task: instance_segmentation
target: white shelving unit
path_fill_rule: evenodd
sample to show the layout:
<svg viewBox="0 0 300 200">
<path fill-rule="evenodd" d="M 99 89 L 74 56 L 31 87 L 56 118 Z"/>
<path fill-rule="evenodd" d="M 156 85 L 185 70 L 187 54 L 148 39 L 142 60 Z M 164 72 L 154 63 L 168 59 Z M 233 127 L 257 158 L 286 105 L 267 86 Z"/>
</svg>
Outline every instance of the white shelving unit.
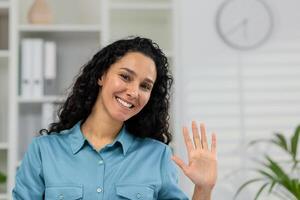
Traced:
<svg viewBox="0 0 300 200">
<path fill-rule="evenodd" d="M 20 96 L 18 99 L 18 102 L 21 103 L 25 104 L 26 103 L 50 103 L 52 102 L 57 103 L 61 103 L 63 102 L 65 98 L 63 96 L 47 95 L 49 96 L 44 96 L 40 98 L 32 98 L 24 97 Z"/>
<path fill-rule="evenodd" d="M 76 24 L 72 25 L 66 24 L 67 25 L 62 24 L 54 25 L 31 25 L 25 24 L 27 25 L 20 25 L 19 27 L 19 31 L 22 32 L 101 32 L 101 27 L 98 25 L 80 25 Z"/>
<path fill-rule="evenodd" d="M 9 195 L 7 194 L 0 194 L 0 200 L 5 200 L 9 198 Z"/>
<path fill-rule="evenodd" d="M 24 155 L 31 140 L 38 132 L 42 128 L 46 128 L 41 126 L 42 108 L 43 104 L 48 103 L 59 105 L 64 101 L 70 85 L 73 83 L 75 75 L 78 74 L 80 68 L 102 47 L 115 40 L 134 35 L 138 35 L 151 38 L 160 45 L 171 60 L 174 53 L 173 48 L 173 10 L 173 0 L 91 0 L 87 1 L 83 0 L 46 0 L 52 10 L 54 15 L 54 19 L 53 23 L 46 25 L 33 25 L 28 23 L 27 16 L 28 11 L 33 1 L 31 0 L 10 0 L 10 2 L 0 2 L 0 95 L 4 94 L 9 97 L 4 108 L 0 107 L 0 172 L 2 168 L 7 172 L 8 176 L 7 188 L 0 190 L 0 200 L 6 200 L 11 199 L 11 191 L 15 183 L 14 180 L 17 167 Z M 48 93 L 45 89 L 45 94 L 39 98 L 30 98 L 21 96 L 20 86 L 21 62 L 21 43 L 24 38 L 40 38 L 46 41 L 54 41 L 57 46 L 57 73 L 55 89 Z M 2 28 L 1 18 L 7 20 L 8 16 L 11 17 L 10 24 L 10 28 Z M 1 36 L 2 30 L 9 30 L 12 32 L 6 35 L 6 39 L 4 41 Z M 10 38 L 10 45 L 2 42 L 7 41 L 8 35 Z M 8 89 L 6 84 L 1 84 L 4 81 L 9 82 Z M 3 117 L 6 113 L 10 113 L 8 117 Z"/>
<path fill-rule="evenodd" d="M 111 4 L 111 9 L 116 10 L 124 10 L 129 11 L 129 10 L 133 11 L 140 10 L 168 10 L 172 9 L 172 4 L 168 2 L 114 2 L 112 3 Z"/>
<path fill-rule="evenodd" d="M 0 8 L 1 10 L 8 9 L 9 7 L 9 1 L 1 1 L 0 4 Z M 5 11 L 4 12 L 7 12 L 7 10 Z M 2 12 L 4 11 L 2 11 L 0 11 Z"/>
<path fill-rule="evenodd" d="M 0 172 L 6 174 L 4 175 L 9 176 L 8 165 L 9 162 L 8 157 L 9 151 L 10 149 L 8 137 L 9 137 L 8 131 L 8 127 L 7 125 L 8 121 L 7 117 L 9 100 L 8 98 L 9 94 L 9 88 L 7 83 L 9 79 L 10 73 L 10 40 L 10 1 L 1 1 L 0 4 Z M 8 193 L 8 186 L 7 182 L 5 183 L 0 183 L 0 200 L 4 200 L 7 199 Z"/>
<path fill-rule="evenodd" d="M 0 150 L 7 150 L 8 148 L 8 142 L 1 142 L 0 145 Z"/>
<path fill-rule="evenodd" d="M 8 58 L 9 56 L 9 51 L 7 50 L 0 50 L 0 58 Z"/>
</svg>

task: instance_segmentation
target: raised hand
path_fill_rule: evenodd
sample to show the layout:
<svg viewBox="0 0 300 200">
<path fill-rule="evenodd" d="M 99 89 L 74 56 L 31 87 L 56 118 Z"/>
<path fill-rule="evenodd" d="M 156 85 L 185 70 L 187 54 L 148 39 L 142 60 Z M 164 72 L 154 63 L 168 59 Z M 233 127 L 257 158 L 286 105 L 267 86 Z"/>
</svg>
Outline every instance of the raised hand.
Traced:
<svg viewBox="0 0 300 200">
<path fill-rule="evenodd" d="M 207 191 L 212 190 L 216 182 L 217 176 L 217 172 L 216 149 L 216 135 L 212 134 L 211 148 L 209 149 L 207 140 L 206 135 L 205 125 L 200 123 L 201 137 L 200 137 L 197 125 L 195 121 L 193 121 L 192 124 L 193 142 L 191 139 L 187 127 L 183 127 L 183 134 L 185 142 L 188 155 L 188 164 L 184 163 L 184 161 L 176 156 L 171 157 L 177 165 L 181 168 L 186 176 L 194 183 L 196 187 Z"/>
</svg>

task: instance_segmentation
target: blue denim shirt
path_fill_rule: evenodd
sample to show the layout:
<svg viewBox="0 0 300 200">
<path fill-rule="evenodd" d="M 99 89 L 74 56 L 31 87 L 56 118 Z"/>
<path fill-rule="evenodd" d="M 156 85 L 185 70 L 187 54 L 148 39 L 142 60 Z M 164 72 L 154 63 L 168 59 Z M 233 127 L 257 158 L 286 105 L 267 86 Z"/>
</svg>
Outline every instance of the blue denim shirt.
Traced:
<svg viewBox="0 0 300 200">
<path fill-rule="evenodd" d="M 170 158 L 171 154 L 170 148 L 166 145 L 158 141 L 148 138 L 143 139 L 132 135 L 123 127 L 114 142 L 97 151 L 91 146 L 82 133 L 80 129 L 80 121 L 74 127 L 61 133 L 56 133 L 49 135 L 34 138 L 25 155 L 16 175 L 16 184 L 13 190 L 13 199 L 20 200 L 61 199 L 71 200 L 75 199 L 90 200 L 100 200 L 105 199 L 114 200 L 125 199 L 148 200 L 157 199 L 188 200 L 187 196 L 179 189 L 177 182 L 177 171 L 173 162 Z"/>
</svg>

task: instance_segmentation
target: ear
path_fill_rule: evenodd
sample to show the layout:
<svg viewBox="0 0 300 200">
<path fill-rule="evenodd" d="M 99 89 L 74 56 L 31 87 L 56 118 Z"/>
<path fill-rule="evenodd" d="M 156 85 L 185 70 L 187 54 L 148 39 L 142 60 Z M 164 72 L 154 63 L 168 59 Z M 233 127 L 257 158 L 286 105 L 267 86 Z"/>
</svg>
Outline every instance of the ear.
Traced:
<svg viewBox="0 0 300 200">
<path fill-rule="evenodd" d="M 97 82 L 99 86 L 102 86 L 103 84 L 102 77 L 97 79 L 99 80 Z"/>
<path fill-rule="evenodd" d="M 100 87 L 104 86 L 103 85 L 103 83 L 106 77 L 106 73 L 104 73 L 101 75 L 102 76 L 98 78 L 97 82 Z M 2 0 L 0 0 L 0 1 L 1 1 Z"/>
</svg>

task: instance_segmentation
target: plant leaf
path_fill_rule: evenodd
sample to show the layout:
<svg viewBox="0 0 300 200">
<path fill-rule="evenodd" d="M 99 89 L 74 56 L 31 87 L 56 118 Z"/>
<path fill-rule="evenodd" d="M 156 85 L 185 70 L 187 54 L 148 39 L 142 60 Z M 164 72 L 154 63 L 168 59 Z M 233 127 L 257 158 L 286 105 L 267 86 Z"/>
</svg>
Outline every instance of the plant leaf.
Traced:
<svg viewBox="0 0 300 200">
<path fill-rule="evenodd" d="M 257 172 L 258 172 L 264 176 L 272 181 L 278 182 L 277 181 L 277 177 L 272 176 L 272 175 L 267 172 L 263 170 L 258 169 Z"/>
<path fill-rule="evenodd" d="M 265 183 L 265 185 L 264 183 L 258 191 L 254 199 L 255 200 L 257 200 L 259 196 L 265 188 L 269 183 Z"/>
<path fill-rule="evenodd" d="M 252 179 L 246 182 L 240 186 L 235 194 L 233 199 L 237 199 L 236 198 L 243 189 L 248 185 L 255 182 L 261 181 L 264 179 L 260 178 L 255 178 L 257 179 Z"/>
<path fill-rule="evenodd" d="M 273 181 L 268 191 L 268 193 L 271 193 L 272 192 L 275 185 L 277 184 L 276 181 Z"/>
<path fill-rule="evenodd" d="M 283 150 L 288 152 L 289 153 L 290 153 L 288 147 L 288 145 L 286 139 L 284 135 L 280 133 L 276 133 L 275 135 L 275 139 L 272 139 L 272 142 L 283 149 Z"/>
<path fill-rule="evenodd" d="M 297 151 L 299 138 L 300 132 L 300 127 L 299 125 L 296 129 L 295 133 L 294 134 L 291 139 L 291 151 L 293 158 L 294 162 L 297 158 Z"/>
<path fill-rule="evenodd" d="M 299 194 L 299 190 L 297 190 L 298 186 L 300 183 L 298 179 L 294 180 L 290 178 L 278 164 L 269 157 L 266 157 L 270 163 L 269 166 L 269 167 L 272 171 L 277 177 L 278 181 L 277 182 L 284 188 L 297 198 L 298 194 Z"/>
<path fill-rule="evenodd" d="M 259 139 L 251 141 L 248 145 L 250 146 L 254 145 L 258 143 L 268 143 L 273 142 L 269 139 Z"/>
</svg>

